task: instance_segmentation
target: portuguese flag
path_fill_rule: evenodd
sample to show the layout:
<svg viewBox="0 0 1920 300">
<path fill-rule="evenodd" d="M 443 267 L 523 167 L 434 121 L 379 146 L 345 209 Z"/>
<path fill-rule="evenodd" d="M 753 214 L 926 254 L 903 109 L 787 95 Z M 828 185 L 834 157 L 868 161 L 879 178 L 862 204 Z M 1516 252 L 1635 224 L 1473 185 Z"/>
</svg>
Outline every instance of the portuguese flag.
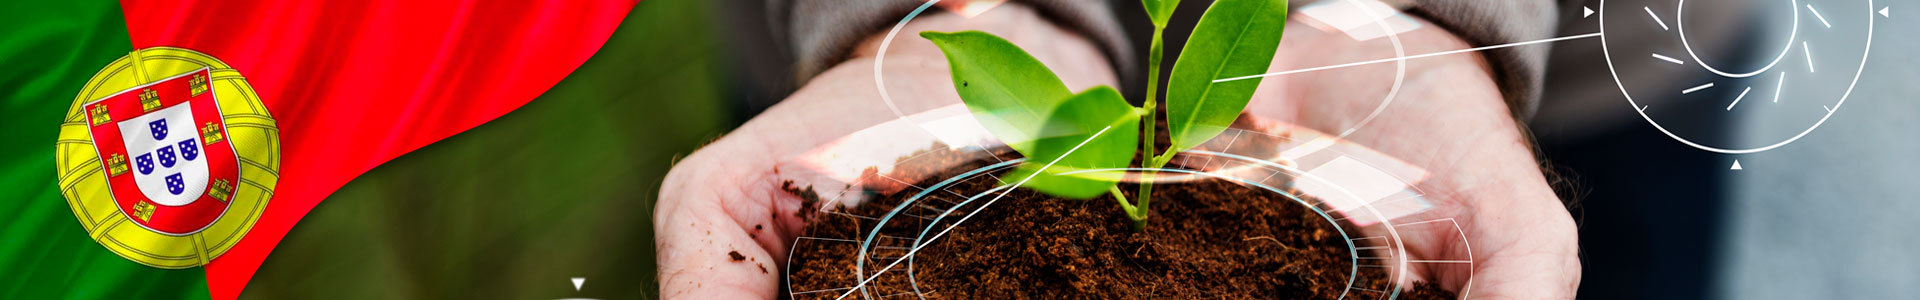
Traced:
<svg viewBox="0 0 1920 300">
<path fill-rule="evenodd" d="M 716 100 L 724 89 L 707 54 L 718 50 L 703 32 L 675 22 L 705 22 L 702 1 L 638 4 L 636 0 L 586 1 L 242 1 L 235 0 L 81 1 L 18 1 L 0 6 L 0 57 L 13 69 L 0 74 L 0 132 L 7 135 L 0 147 L 0 261 L 0 299 L 95 298 L 273 298 L 321 296 L 395 298 L 565 298 L 587 290 L 567 286 L 567 276 L 647 281 L 652 279 L 651 230 L 602 230 L 619 236 L 596 236 L 591 229 L 623 224 L 650 224 L 651 190 L 672 159 L 725 126 Z M 75 98 L 98 72 L 140 49 L 188 49 L 217 59 L 239 74 L 277 127 L 277 181 L 258 219 L 231 248 L 201 266 L 174 269 L 144 265 L 107 249 L 79 221 L 57 179 L 55 145 Z M 185 93 L 202 82 L 184 79 L 222 74 L 180 73 L 181 82 L 152 85 L 164 93 Z M 652 289 L 627 282 L 598 295 L 645 297 Z M 141 113 L 132 97 L 113 109 Z M 553 288 L 527 288 L 533 280 L 551 280 Z M 209 134 L 202 143 L 222 141 Z M 622 267 L 570 268 L 612 264 Z"/>
</svg>

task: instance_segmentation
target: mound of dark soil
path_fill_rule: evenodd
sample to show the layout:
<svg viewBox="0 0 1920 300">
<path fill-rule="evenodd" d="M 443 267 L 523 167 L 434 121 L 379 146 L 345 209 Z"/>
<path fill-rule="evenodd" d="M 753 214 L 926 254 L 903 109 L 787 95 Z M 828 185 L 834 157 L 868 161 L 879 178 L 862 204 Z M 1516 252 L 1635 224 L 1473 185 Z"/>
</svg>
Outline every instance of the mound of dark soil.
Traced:
<svg viewBox="0 0 1920 300">
<path fill-rule="evenodd" d="M 1289 198 L 1221 180 L 1156 185 L 1147 231 L 1134 233 L 1116 201 L 1109 196 L 1085 200 L 1060 199 L 1023 189 L 1014 191 L 915 255 L 912 268 L 915 283 L 900 275 L 909 271 L 904 263 L 869 285 L 874 297 L 918 292 L 930 298 L 975 299 L 1073 298 L 1077 299 L 1216 298 L 1337 299 L 1345 292 L 1351 299 L 1385 299 L 1379 292 L 1390 288 L 1384 268 L 1360 268 L 1356 279 L 1348 246 L 1333 224 Z M 789 263 L 792 290 L 807 291 L 841 288 L 858 281 L 853 265 L 857 243 L 799 243 Z M 844 214 L 816 214 L 803 235 L 817 237 L 864 237 L 877 222 L 855 216 L 882 216 L 915 193 L 909 191 L 884 195 L 859 207 L 843 208 Z M 908 222 L 922 222 L 920 226 L 889 226 L 881 229 L 880 236 L 916 237 L 928 219 L 964 200 L 954 194 L 936 193 L 923 206 L 905 210 Z M 868 272 L 882 267 L 911 248 L 911 240 L 882 237 L 868 257 Z M 928 181 L 937 181 L 996 162 L 983 159 L 940 171 L 904 165 L 896 170 L 938 173 Z M 1453 299 L 1454 295 L 1430 283 L 1421 283 L 1414 290 L 1401 292 L 1398 299 Z M 964 196 L 993 189 L 995 180 L 964 180 L 948 189 Z M 797 295 L 801 298 L 834 298 L 845 289 Z M 942 225 L 973 210 L 974 204 L 955 211 Z M 1122 191 L 1135 192 L 1137 187 L 1123 183 Z M 930 186 L 936 182 L 918 182 L 914 186 Z"/>
</svg>

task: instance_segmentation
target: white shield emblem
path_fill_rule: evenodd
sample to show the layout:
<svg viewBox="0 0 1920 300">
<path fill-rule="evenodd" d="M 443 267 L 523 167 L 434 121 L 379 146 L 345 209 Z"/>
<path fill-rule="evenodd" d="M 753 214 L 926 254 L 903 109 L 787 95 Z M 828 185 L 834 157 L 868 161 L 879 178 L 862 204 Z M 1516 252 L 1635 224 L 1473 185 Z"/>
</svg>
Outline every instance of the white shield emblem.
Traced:
<svg viewBox="0 0 1920 300">
<path fill-rule="evenodd" d="M 168 206 L 182 206 L 196 201 L 204 193 L 208 178 L 207 160 L 202 156 L 203 150 L 193 126 L 195 122 L 189 101 L 117 123 L 128 154 L 133 157 L 135 182 L 143 194 L 156 204 Z"/>
</svg>

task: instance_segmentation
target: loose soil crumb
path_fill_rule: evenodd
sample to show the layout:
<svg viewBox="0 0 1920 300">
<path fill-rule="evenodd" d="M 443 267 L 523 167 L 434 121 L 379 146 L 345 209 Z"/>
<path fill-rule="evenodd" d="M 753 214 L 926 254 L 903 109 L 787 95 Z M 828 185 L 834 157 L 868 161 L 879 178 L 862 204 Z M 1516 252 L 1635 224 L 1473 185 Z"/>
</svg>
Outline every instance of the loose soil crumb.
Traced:
<svg viewBox="0 0 1920 300">
<path fill-rule="evenodd" d="M 811 218 L 813 214 L 819 211 L 820 200 L 819 196 L 812 186 L 808 186 L 803 188 L 795 187 L 793 180 L 787 180 L 782 183 L 781 189 L 786 192 L 802 199 L 801 207 L 795 211 L 794 216 L 802 218 Z"/>
<path fill-rule="evenodd" d="M 915 255 L 912 266 L 903 263 L 869 285 L 876 296 L 918 292 L 930 298 L 969 299 L 1052 299 L 1237 298 L 1336 299 L 1342 297 L 1361 299 L 1386 298 L 1376 292 L 1346 288 L 1349 281 L 1354 287 L 1385 291 L 1390 285 L 1384 268 L 1359 268 L 1357 278 L 1349 278 L 1355 268 L 1345 242 L 1335 226 L 1291 199 L 1221 180 L 1156 185 L 1147 232 L 1133 232 L 1115 200 L 1105 196 L 1088 200 L 1059 199 L 1022 189 L 1015 191 Z M 796 244 L 787 281 L 794 292 L 843 288 L 859 280 L 853 267 L 858 244 L 838 242 Z M 873 220 L 822 214 L 804 228 L 803 236 L 861 239 L 876 225 Z M 864 205 L 845 210 L 850 215 L 877 216 L 886 214 L 915 193 L 904 192 L 880 196 Z M 1453 299 L 1454 295 L 1429 282 L 1401 292 L 1397 299 Z M 988 158 L 941 170 L 925 170 L 939 174 L 915 185 L 924 186 L 997 161 Z M 963 180 L 950 189 L 965 196 L 994 188 L 995 180 Z M 883 267 L 907 250 L 881 250 L 867 256 L 867 272 Z M 922 234 L 920 226 L 886 226 L 877 234 L 910 238 Z M 943 210 L 964 199 L 936 194 L 923 203 Z M 882 237 L 876 245 L 904 249 L 912 244 Z M 931 208 L 911 208 L 903 211 L 928 218 L 940 214 Z M 834 298 L 840 291 L 803 294 L 797 298 Z M 935 154 L 917 159 L 931 165 L 941 165 L 939 156 L 965 157 Z M 799 194 L 807 191 L 793 188 L 790 181 L 781 188 Z M 1122 191 L 1137 192 L 1137 186 L 1122 184 Z M 970 206 L 949 216 L 954 219 L 976 206 Z M 895 170 L 915 170 L 917 166 L 899 165 Z M 913 272 L 915 282 L 908 281 L 905 272 Z"/>
<path fill-rule="evenodd" d="M 741 254 L 737 251 L 730 251 L 728 254 L 730 257 L 732 261 L 737 262 L 742 261 L 746 259 L 746 257 Z"/>
</svg>

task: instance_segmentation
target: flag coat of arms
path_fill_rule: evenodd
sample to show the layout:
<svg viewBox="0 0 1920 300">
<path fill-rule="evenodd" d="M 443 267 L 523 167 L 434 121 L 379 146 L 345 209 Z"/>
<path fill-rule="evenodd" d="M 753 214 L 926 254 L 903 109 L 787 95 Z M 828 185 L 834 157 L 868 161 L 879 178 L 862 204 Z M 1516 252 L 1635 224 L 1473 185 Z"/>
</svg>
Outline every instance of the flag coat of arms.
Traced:
<svg viewBox="0 0 1920 300">
<path fill-rule="evenodd" d="M 208 54 L 178 47 L 151 47 L 130 52 L 96 73 L 75 97 L 62 124 L 54 158 L 58 185 L 72 212 L 92 239 L 113 253 L 143 265 L 171 269 L 205 266 L 235 247 L 260 220 L 280 178 L 279 124 L 239 71 Z"/>
<path fill-rule="evenodd" d="M 133 223 L 150 230 L 169 235 L 183 235 L 196 233 L 208 227 L 227 210 L 234 182 L 239 182 L 235 151 L 225 137 L 226 125 L 207 80 L 208 72 L 204 68 L 123 91 L 85 105 L 93 147 L 100 157 L 109 158 L 100 161 L 108 176 L 109 190 L 115 204 Z"/>
</svg>

